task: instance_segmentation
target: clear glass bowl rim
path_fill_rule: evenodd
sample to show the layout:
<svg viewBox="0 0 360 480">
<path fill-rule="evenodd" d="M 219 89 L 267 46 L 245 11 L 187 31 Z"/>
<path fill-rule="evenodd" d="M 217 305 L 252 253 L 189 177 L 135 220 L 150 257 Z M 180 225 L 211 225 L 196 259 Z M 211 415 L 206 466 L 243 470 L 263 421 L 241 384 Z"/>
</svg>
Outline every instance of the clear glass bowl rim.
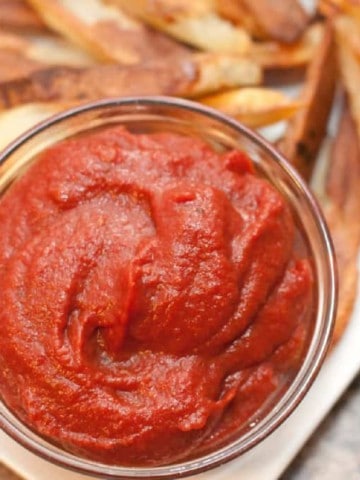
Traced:
<svg viewBox="0 0 360 480">
<path fill-rule="evenodd" d="M 107 465 L 77 457 L 59 449 L 41 438 L 33 439 L 36 434 L 31 434 L 27 427 L 7 414 L 7 409 L 1 401 L 0 420 L 0 427 L 11 437 L 24 447 L 41 457 L 56 464 L 83 474 L 108 478 L 126 479 L 135 478 L 150 479 L 179 478 L 200 473 L 221 465 L 244 453 L 267 437 L 285 421 L 301 401 L 314 381 L 323 362 L 331 340 L 337 302 L 337 280 L 334 251 L 330 235 L 320 207 L 301 177 L 274 146 L 258 134 L 235 120 L 211 108 L 189 100 L 160 96 L 144 96 L 142 97 L 124 97 L 95 101 L 64 111 L 38 124 L 19 137 L 0 153 L 0 165 L 4 163 L 16 150 L 37 135 L 51 127 L 74 117 L 93 110 L 126 106 L 130 107 L 152 107 L 175 108 L 207 117 L 231 128 L 255 144 L 274 160 L 289 177 L 307 203 L 314 216 L 323 241 L 322 247 L 328 259 L 327 272 L 328 300 L 312 361 L 303 377 L 282 409 L 276 410 L 267 423 L 244 443 L 241 438 L 220 449 L 198 459 L 186 461 L 173 465 L 157 467 L 133 468 Z"/>
</svg>

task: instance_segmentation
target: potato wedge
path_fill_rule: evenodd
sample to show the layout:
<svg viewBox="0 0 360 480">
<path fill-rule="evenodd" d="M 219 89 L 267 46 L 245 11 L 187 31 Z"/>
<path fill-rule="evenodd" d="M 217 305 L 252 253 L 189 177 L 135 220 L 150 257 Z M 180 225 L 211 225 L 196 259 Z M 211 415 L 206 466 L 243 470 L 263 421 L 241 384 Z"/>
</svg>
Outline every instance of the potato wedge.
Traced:
<svg viewBox="0 0 360 480">
<path fill-rule="evenodd" d="M 264 33 L 259 27 L 258 23 L 254 17 L 251 13 L 246 7 L 242 0 L 216 0 L 216 7 L 219 14 L 220 15 L 238 25 L 240 25 L 243 27 L 250 33 L 252 37 L 259 39 L 264 39 Z"/>
<path fill-rule="evenodd" d="M 258 24 L 260 29 L 266 37 L 280 42 L 291 43 L 299 39 L 304 32 L 309 22 L 309 17 L 298 0 L 241 0 L 250 12 Z"/>
<path fill-rule="evenodd" d="M 327 16 L 332 15 L 338 13 L 347 13 L 358 21 L 360 21 L 360 4 L 359 0 L 320 0 L 318 8 L 323 15 Z"/>
<path fill-rule="evenodd" d="M 360 97 L 359 93 L 360 79 L 360 62 L 356 54 L 353 49 L 352 44 L 348 42 L 347 37 L 342 35 L 337 30 L 337 50 L 340 73 L 343 82 L 349 98 L 350 109 L 357 126 L 359 137 L 360 135 Z"/>
<path fill-rule="evenodd" d="M 325 185 L 325 192 L 327 196 L 343 213 L 344 216 L 351 224 L 354 219 L 359 217 L 360 201 L 360 145 L 359 136 L 357 132 L 357 126 L 353 118 L 348 104 L 345 104 L 342 114 L 340 123 L 335 141 L 333 145 L 330 163 L 330 167 L 327 173 Z M 360 233 L 360 222 L 353 222 L 356 223 Z"/>
<path fill-rule="evenodd" d="M 23 36 L 21 35 L 10 32 L 0 28 L 0 50 L 8 50 L 15 51 L 21 53 L 26 47 L 26 42 Z"/>
<path fill-rule="evenodd" d="M 353 51 L 353 53 L 357 55 L 359 62 L 360 60 L 360 23 L 356 21 L 353 17 L 345 14 L 335 15 L 333 22 L 335 27 L 338 43 L 346 42 Z"/>
<path fill-rule="evenodd" d="M 33 9 L 28 6 L 24 0 L 0 0 L 0 28 L 27 30 L 47 30 L 47 27 Z"/>
<path fill-rule="evenodd" d="M 255 42 L 252 44 L 250 56 L 256 61 L 260 63 L 263 68 L 268 69 L 286 69 L 302 67 L 309 63 L 320 43 L 323 35 L 323 27 L 322 23 L 317 23 L 308 27 L 303 36 L 300 40 L 292 45 L 286 45 L 275 42 Z"/>
<path fill-rule="evenodd" d="M 208 105 L 234 117 L 248 126 L 255 128 L 260 127 L 290 118 L 302 106 L 301 102 L 289 98 L 279 91 L 265 88 L 254 88 L 249 87 L 212 95 L 200 99 L 201 103 Z"/>
<path fill-rule="evenodd" d="M 28 77 L 14 81 L 0 84 L 0 110 L 26 103 L 54 101 L 76 101 L 80 102 L 105 97 L 132 95 L 161 94 L 190 97 L 195 97 L 226 88 L 260 83 L 262 78 L 259 66 L 247 59 L 213 54 L 195 54 L 187 57 L 176 57 L 171 64 L 167 61 L 150 63 L 136 66 L 104 65 L 84 68 L 55 67 L 36 72 Z"/>
<path fill-rule="evenodd" d="M 79 66 L 94 65 L 96 62 L 95 58 L 88 54 L 83 50 L 64 39 L 53 35 L 44 35 L 40 36 L 26 37 L 27 48 L 26 49 L 26 56 L 34 60 L 50 65 L 60 65 Z"/>
<path fill-rule="evenodd" d="M 337 5 L 331 0 L 318 0 L 317 7 L 318 12 L 323 16 L 327 18 L 331 18 L 335 15 L 342 11 L 339 9 Z"/>
<path fill-rule="evenodd" d="M 226 0 L 225 2 L 218 0 L 218 5 L 221 12 L 232 20 L 239 24 L 249 28 L 252 34 L 259 38 L 270 39 L 285 43 L 291 43 L 297 40 L 304 32 L 309 21 L 309 16 L 298 1 L 294 0 Z"/>
<path fill-rule="evenodd" d="M 95 59 L 63 38 L 48 33 L 26 34 L 19 35 L 13 32 L 8 32 L 0 30 L 0 51 L 10 51 L 15 52 L 26 59 L 35 61 L 45 65 L 65 65 L 82 66 L 95 64 Z"/>
<path fill-rule="evenodd" d="M 230 22 L 219 16 L 213 0 L 194 0 L 187 2 L 180 0 L 158 0 L 154 2 L 150 0 L 107 0 L 107 2 L 118 5 L 126 12 L 142 20 L 151 26 L 162 31 L 183 42 L 206 51 L 233 54 L 243 54 L 249 51 L 251 41 L 249 35 L 243 28 L 235 26 Z"/>
<path fill-rule="evenodd" d="M 36 124 L 65 109 L 70 105 L 67 104 L 48 103 L 44 104 L 33 104 L 23 105 L 0 113 L 0 129 L 1 133 L 0 140 L 0 150 L 2 150 L 10 143 L 27 130 L 31 128 Z"/>
<path fill-rule="evenodd" d="M 253 85 L 259 85 L 263 80 L 262 70 L 258 64 L 247 58 L 235 56 L 210 53 L 193 54 L 188 60 L 188 64 L 195 68 L 195 81 L 185 90 L 183 95 L 187 97 L 195 97 L 222 90 Z M 184 65 L 185 59 L 178 63 Z M 177 68 L 177 62 L 172 67 Z M 176 95 L 181 95 L 181 93 L 176 93 Z"/>
<path fill-rule="evenodd" d="M 29 59 L 28 59 L 21 54 L 15 51 L 9 50 L 0 50 L 0 86 L 2 82 L 11 82 L 17 79 L 31 75 L 34 72 L 44 67 L 44 65 L 39 62 Z"/>
<path fill-rule="evenodd" d="M 360 202 L 360 146 L 355 123 L 347 105 L 342 114 L 339 128 L 329 156 L 326 171 L 321 173 L 320 177 L 315 174 L 312 186 L 321 202 L 334 244 L 340 276 L 338 309 L 333 338 L 333 343 L 337 342 L 341 336 L 349 320 L 356 297 L 358 274 L 356 266 L 360 243 L 360 224 L 359 220 Z"/>
<path fill-rule="evenodd" d="M 306 105 L 290 122 L 280 147 L 283 153 L 306 179 L 310 178 L 316 157 L 327 128 L 327 123 L 335 92 L 336 84 L 336 76 L 337 72 L 334 33 L 331 23 L 328 23 L 325 30 L 321 43 L 308 69 L 305 84 L 300 98 Z"/>
<path fill-rule="evenodd" d="M 168 56 L 184 52 L 185 48 L 176 43 L 157 32 L 152 31 L 140 23 L 129 17 L 117 8 L 106 5 L 100 0 L 27 0 L 29 4 L 33 6 L 46 24 L 52 29 L 70 40 L 85 50 L 100 61 L 117 62 L 124 64 L 135 64 L 154 59 L 161 59 Z"/>
</svg>

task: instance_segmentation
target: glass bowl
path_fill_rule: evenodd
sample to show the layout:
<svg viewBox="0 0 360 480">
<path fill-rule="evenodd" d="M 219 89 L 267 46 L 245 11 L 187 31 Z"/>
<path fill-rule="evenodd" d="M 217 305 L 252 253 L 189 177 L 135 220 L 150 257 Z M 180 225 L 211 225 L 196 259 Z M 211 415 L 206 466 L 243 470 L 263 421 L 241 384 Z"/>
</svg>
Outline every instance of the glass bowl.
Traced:
<svg viewBox="0 0 360 480">
<path fill-rule="evenodd" d="M 107 465 L 76 456 L 54 445 L 32 431 L 9 410 L 3 401 L 0 405 L 0 424 L 4 431 L 19 443 L 36 454 L 56 464 L 81 473 L 101 477 L 122 479 L 137 478 L 178 478 L 196 474 L 218 466 L 242 454 L 260 442 L 278 427 L 299 404 L 314 380 L 323 361 L 330 342 L 336 306 L 336 295 L 337 289 L 333 250 L 328 231 L 319 207 L 303 181 L 276 149 L 257 134 L 230 118 L 214 110 L 189 101 L 163 97 L 142 97 L 104 100 L 78 107 L 62 113 L 34 127 L 11 144 L 0 156 L 0 195 L 27 168 L 40 152 L 63 139 L 111 125 L 124 125 L 133 132 L 169 131 L 200 137 L 218 150 L 238 149 L 247 152 L 254 163 L 258 174 L 268 179 L 282 194 L 290 204 L 295 221 L 302 232 L 312 259 L 315 281 L 314 317 L 311 336 L 300 368 L 286 389 L 279 392 L 271 407 L 259 413 L 256 421 L 251 423 L 241 434 L 216 450 L 199 457 L 166 466 L 139 468 Z"/>
</svg>

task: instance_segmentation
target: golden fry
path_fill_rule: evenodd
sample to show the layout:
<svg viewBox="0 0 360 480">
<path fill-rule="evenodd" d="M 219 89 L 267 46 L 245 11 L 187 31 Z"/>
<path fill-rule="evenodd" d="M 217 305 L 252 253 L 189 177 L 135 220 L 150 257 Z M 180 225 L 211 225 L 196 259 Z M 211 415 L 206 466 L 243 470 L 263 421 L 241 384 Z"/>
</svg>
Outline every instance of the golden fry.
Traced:
<svg viewBox="0 0 360 480">
<path fill-rule="evenodd" d="M 64 39 L 60 37 L 46 33 L 32 34 L 26 34 L 20 35 L 16 33 L 3 31 L 0 30 L 0 51 L 16 52 L 17 54 L 25 59 L 34 61 L 44 65 L 66 65 L 81 66 L 94 64 L 95 60 L 85 52 Z"/>
<path fill-rule="evenodd" d="M 20 53 L 25 49 L 26 49 L 26 42 L 23 36 L 18 34 L 12 33 L 8 31 L 1 29 L 0 30 L 0 50 L 7 50 L 16 51 Z"/>
<path fill-rule="evenodd" d="M 248 86 L 253 85 L 259 85 L 263 80 L 262 70 L 258 64 L 245 57 L 230 56 L 226 55 L 209 53 L 200 53 L 188 58 L 188 63 L 196 71 L 194 81 L 188 86 L 182 95 L 186 97 L 195 97 L 231 88 Z M 179 63 L 185 65 L 185 59 Z M 177 68 L 176 65 L 172 64 L 173 68 Z M 181 95 L 181 93 L 176 93 L 176 95 Z"/>
<path fill-rule="evenodd" d="M 333 338 L 333 343 L 338 341 L 348 322 L 353 308 L 356 297 L 358 274 L 356 265 L 360 242 L 360 222 L 358 221 L 360 208 L 360 147 L 355 122 L 346 106 L 341 118 L 340 126 L 329 157 L 326 175 L 322 172 L 321 181 L 315 181 L 312 185 L 321 201 L 326 219 L 333 239 L 340 277 L 338 307 Z"/>
<path fill-rule="evenodd" d="M 135 64 L 154 59 L 161 59 L 167 56 L 184 52 L 183 47 L 158 33 L 151 31 L 135 20 L 130 18 L 118 9 L 104 4 L 101 0 L 78 0 L 74 1 L 64 0 L 27 0 L 38 13 L 49 27 L 72 41 L 100 61 L 117 62 L 124 64 Z"/>
<path fill-rule="evenodd" d="M 194 0 L 190 2 L 184 2 L 180 0 L 159 0 L 155 3 L 150 0 L 107 0 L 122 8 L 128 13 L 140 19 L 156 29 L 163 31 L 175 38 L 190 45 L 206 51 L 233 54 L 243 54 L 249 51 L 251 41 L 247 32 L 242 28 L 236 26 L 218 15 L 216 6 L 212 0 Z"/>
<path fill-rule="evenodd" d="M 257 38 L 270 39 L 285 43 L 291 43 L 297 40 L 304 32 L 309 21 L 309 17 L 298 1 L 294 0 L 217 0 L 219 11 L 228 18 L 245 27 Z"/>
<path fill-rule="evenodd" d="M 176 57 L 171 64 L 166 61 L 133 66 L 109 65 L 102 65 L 84 68 L 71 68 L 55 67 L 36 72 L 28 77 L 11 82 L 0 84 L 0 110 L 25 103 L 56 101 L 87 101 L 107 97 L 133 95 L 159 94 L 190 97 L 195 97 L 226 88 L 255 84 L 259 84 L 262 80 L 260 67 L 249 60 L 212 54 L 197 54 L 187 57 Z"/>
<path fill-rule="evenodd" d="M 331 0 L 318 0 L 317 9 L 324 17 L 331 18 L 335 15 L 340 12 L 340 10 L 336 4 Z"/>
<path fill-rule="evenodd" d="M 352 47 L 345 38 L 337 32 L 337 50 L 340 73 L 349 98 L 350 108 L 353 117 L 357 125 L 358 135 L 360 135 L 360 97 L 359 93 L 360 77 L 360 63 L 358 58 Z"/>
<path fill-rule="evenodd" d="M 28 59 L 19 53 L 15 51 L 9 50 L 0 50 L 0 86 L 2 82 L 11 82 L 19 78 L 28 76 L 37 70 L 45 67 L 42 64 L 34 60 Z"/>
<path fill-rule="evenodd" d="M 259 39 L 264 39 L 264 33 L 258 23 L 256 19 L 246 7 L 245 3 L 241 0 L 216 0 L 216 8 L 220 15 L 228 19 L 234 23 L 243 27 L 250 33 L 252 37 Z"/>
<path fill-rule="evenodd" d="M 28 30 L 46 30 L 46 26 L 38 15 L 34 11 L 34 10 L 27 5 L 25 1 L 21 0 L 0 0 L 0 28 Z"/>
<path fill-rule="evenodd" d="M 0 113 L 0 129 L 1 133 L 0 140 L 0 150 L 4 149 L 12 141 L 39 122 L 44 120 L 53 115 L 65 109 L 70 105 L 66 104 L 60 104 L 48 103 L 46 104 L 33 104 L 23 105 Z"/>
<path fill-rule="evenodd" d="M 360 0 L 320 0 L 319 5 L 319 9 L 322 14 L 327 16 L 331 16 L 338 13 L 346 13 L 353 17 L 359 21 L 360 21 Z"/>
<path fill-rule="evenodd" d="M 360 23 L 356 21 L 353 17 L 344 14 L 340 14 L 335 16 L 333 21 L 336 31 L 337 41 L 340 46 L 337 48 L 341 48 L 341 43 L 346 43 L 352 50 L 354 54 L 358 57 L 358 61 L 360 61 Z"/>
<path fill-rule="evenodd" d="M 200 101 L 205 104 L 221 111 L 236 118 L 243 123 L 254 128 L 260 127 L 286 119 L 292 116 L 303 105 L 298 101 L 292 100 L 282 93 L 278 91 L 265 88 L 261 88 L 250 87 L 230 91 L 201 98 Z"/>
<path fill-rule="evenodd" d="M 301 173 L 305 179 L 309 179 L 322 141 L 326 131 L 328 118 L 330 113 L 335 91 L 337 74 L 335 46 L 333 30 L 329 22 L 326 28 L 324 34 L 321 44 L 309 66 L 304 87 L 301 95 L 301 99 L 306 105 L 290 122 L 283 140 L 280 147 L 285 155 Z"/>
<path fill-rule="evenodd" d="M 305 66 L 313 58 L 314 54 L 320 43 L 323 35 L 323 25 L 320 23 L 316 23 L 308 28 L 301 39 L 292 45 L 286 45 L 275 42 L 261 42 L 253 43 L 251 50 L 251 57 L 257 61 L 266 69 L 287 69 Z"/>
</svg>

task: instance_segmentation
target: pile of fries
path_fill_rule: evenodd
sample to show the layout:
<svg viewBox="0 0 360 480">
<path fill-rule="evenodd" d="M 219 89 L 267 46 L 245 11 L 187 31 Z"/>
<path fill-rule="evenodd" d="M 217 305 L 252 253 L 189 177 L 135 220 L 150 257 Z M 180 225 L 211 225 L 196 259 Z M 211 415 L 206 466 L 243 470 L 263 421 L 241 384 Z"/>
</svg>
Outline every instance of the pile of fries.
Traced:
<svg viewBox="0 0 360 480">
<path fill-rule="evenodd" d="M 0 149 L 34 123 L 68 107 L 96 99 L 117 96 L 159 94 L 191 98 L 220 110 L 255 128 L 287 120 L 287 128 L 277 145 L 315 190 L 329 224 L 337 253 L 340 276 L 340 300 L 334 339 L 339 338 L 352 311 L 357 281 L 356 260 L 360 242 L 360 146 L 360 0 L 319 0 L 315 15 L 309 15 L 297 0 L 0 0 Z M 335 95 L 339 95 L 341 107 L 339 126 L 334 140 L 328 137 L 328 122 Z M 298 99 L 285 95 L 277 86 L 290 84 L 301 79 L 303 87 Z M 324 142 L 328 152 L 323 162 L 318 160 L 318 153 Z"/>
</svg>

